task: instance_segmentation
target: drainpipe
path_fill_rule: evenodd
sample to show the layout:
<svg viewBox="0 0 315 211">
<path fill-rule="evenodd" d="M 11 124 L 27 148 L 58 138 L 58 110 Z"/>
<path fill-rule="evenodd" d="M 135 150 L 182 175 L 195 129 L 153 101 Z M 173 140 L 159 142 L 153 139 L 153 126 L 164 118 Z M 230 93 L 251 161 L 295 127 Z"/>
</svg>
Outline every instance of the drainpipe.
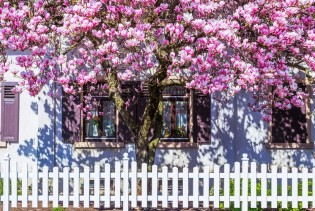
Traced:
<svg viewBox="0 0 315 211">
<path fill-rule="evenodd" d="M 57 114 L 56 109 L 57 109 L 56 106 L 57 102 L 56 101 L 56 96 L 53 96 L 53 126 L 54 130 L 53 133 L 53 137 L 54 147 L 53 145 L 54 151 L 54 163 L 53 161 L 54 167 L 57 165 L 56 158 L 56 150 L 57 152 L 56 147 L 57 146 L 56 139 L 56 112 Z M 53 82 L 53 87 L 55 95 L 57 91 L 57 87 L 56 82 Z"/>
</svg>

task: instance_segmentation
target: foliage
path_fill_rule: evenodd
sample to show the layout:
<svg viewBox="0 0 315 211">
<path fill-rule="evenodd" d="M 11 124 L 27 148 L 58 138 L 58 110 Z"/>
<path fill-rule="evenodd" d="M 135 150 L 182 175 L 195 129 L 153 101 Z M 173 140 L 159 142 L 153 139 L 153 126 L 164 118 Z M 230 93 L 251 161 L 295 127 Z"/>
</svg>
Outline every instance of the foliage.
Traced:
<svg viewBox="0 0 315 211">
<path fill-rule="evenodd" d="M 66 211 L 66 208 L 60 207 L 56 207 L 58 208 L 52 208 L 52 211 Z"/>
<path fill-rule="evenodd" d="M 115 76 L 117 82 L 129 80 L 160 80 L 154 82 L 161 83 L 175 75 L 180 76 L 187 82 L 187 86 L 201 90 L 205 93 L 226 92 L 230 95 L 234 95 L 243 89 L 252 93 L 255 101 L 268 100 L 265 92 L 268 85 L 275 85 L 277 97 L 274 99 L 278 107 L 288 108 L 292 105 L 300 106 L 303 93 L 296 93 L 296 80 L 291 68 L 297 68 L 309 75 L 315 68 L 315 56 L 314 45 L 315 39 L 314 2 L 309 0 L 305 1 L 231 1 L 194 1 L 190 0 L 156 1 L 152 0 L 136 1 L 99 0 L 71 1 L 64 0 L 54 1 L 29 1 L 11 2 L 0 1 L 1 7 L 0 26 L 1 48 L 2 52 L 1 75 L 8 71 L 10 64 L 6 59 L 6 51 L 30 51 L 30 55 L 19 55 L 16 60 L 19 69 L 11 69 L 12 73 L 22 79 L 17 91 L 27 90 L 35 96 L 48 81 L 56 81 L 61 85 L 66 93 L 75 94 L 82 92 L 83 85 L 96 82 L 99 75 L 109 82 Z M 107 83 L 106 89 L 110 92 L 117 92 L 116 84 Z M 89 116 L 89 105 L 86 109 Z"/>
<path fill-rule="evenodd" d="M 0 195 L 3 195 L 3 179 L 0 178 Z"/>
<path fill-rule="evenodd" d="M 302 209 L 302 202 L 298 202 L 298 208 L 292 208 L 292 203 L 288 201 L 288 208 L 281 208 L 282 203 L 279 200 L 277 203 L 278 208 L 277 209 L 281 211 L 297 211 Z M 235 181 L 234 179 L 230 179 L 230 196 L 234 196 L 235 194 L 235 188 L 234 190 Z M 256 194 L 257 196 L 261 196 L 261 181 L 262 180 L 258 179 L 256 185 Z M 312 194 L 312 181 L 308 179 L 308 195 L 311 196 Z M 271 183 L 269 180 L 267 183 L 267 196 L 271 196 Z M 298 182 L 298 196 L 302 196 L 302 182 Z M 249 208 L 250 211 L 262 210 L 260 202 L 257 202 L 257 208 Z M 287 194 L 288 196 L 292 196 L 292 186 L 288 185 L 287 188 Z M 230 205 L 229 210 L 233 210 L 237 211 L 242 209 L 239 208 L 234 208 L 234 205 L 231 201 Z M 248 183 L 248 194 L 250 197 L 251 193 L 251 181 L 249 178 Z M 277 189 L 277 195 L 281 195 L 282 190 L 282 186 L 278 184 Z M 221 201 L 219 205 L 220 209 L 224 210 L 224 203 L 222 202 Z M 224 191 L 221 187 L 219 192 L 220 196 L 224 196 Z M 240 192 L 242 195 L 242 179 L 240 182 Z M 210 195 L 212 196 L 214 195 L 214 191 L 213 187 L 210 191 Z"/>
<path fill-rule="evenodd" d="M 17 181 L 17 193 L 18 195 L 22 195 L 22 182 L 19 178 Z M 0 195 L 3 195 L 3 179 L 0 179 Z M 10 181 L 10 189 L 11 187 L 11 179 Z M 10 190 L 11 192 L 11 189 Z"/>
</svg>

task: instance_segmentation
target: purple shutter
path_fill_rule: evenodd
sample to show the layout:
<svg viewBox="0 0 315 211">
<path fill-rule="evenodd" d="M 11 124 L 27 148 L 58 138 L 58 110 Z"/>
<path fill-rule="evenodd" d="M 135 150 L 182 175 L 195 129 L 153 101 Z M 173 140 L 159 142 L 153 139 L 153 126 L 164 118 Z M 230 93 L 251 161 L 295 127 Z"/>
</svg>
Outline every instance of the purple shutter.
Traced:
<svg viewBox="0 0 315 211">
<path fill-rule="evenodd" d="M 71 143 L 80 141 L 81 135 L 81 110 L 77 107 L 80 103 L 80 97 L 75 97 L 72 101 L 69 96 L 64 93 L 63 92 L 62 103 L 62 137 L 64 142 L 66 142 Z"/>
<path fill-rule="evenodd" d="M 1 107 L 1 141 L 10 142 L 18 142 L 19 140 L 19 95 L 12 92 L 12 90 L 17 83 L 13 82 L 3 82 L 2 84 L 1 101 L 2 102 Z"/>
<path fill-rule="evenodd" d="M 208 143 L 210 142 L 211 132 L 211 124 L 210 120 L 211 116 L 211 104 L 210 95 L 205 95 L 198 91 L 195 91 L 194 98 L 194 102 L 192 114 L 193 116 L 193 138 L 194 142 L 204 143 Z"/>
</svg>

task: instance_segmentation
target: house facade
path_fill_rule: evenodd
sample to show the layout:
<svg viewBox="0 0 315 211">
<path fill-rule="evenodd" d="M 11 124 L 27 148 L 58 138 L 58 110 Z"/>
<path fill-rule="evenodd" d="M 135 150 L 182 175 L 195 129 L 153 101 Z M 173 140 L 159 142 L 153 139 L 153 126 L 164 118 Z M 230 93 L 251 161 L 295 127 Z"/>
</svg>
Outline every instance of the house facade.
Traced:
<svg viewBox="0 0 315 211">
<path fill-rule="evenodd" d="M 226 102 L 215 101 L 215 96 L 203 95 L 197 92 L 188 91 L 184 88 L 179 87 L 166 89 L 163 99 L 163 121 L 162 140 L 159 145 L 155 158 L 155 163 L 159 165 L 176 166 L 181 167 L 186 166 L 191 167 L 230 163 L 241 160 L 243 153 L 247 153 L 251 161 L 259 163 L 271 163 L 281 166 L 313 167 L 315 160 L 314 142 L 315 138 L 314 116 L 312 112 L 315 108 L 312 98 L 305 101 L 305 106 L 301 109 L 297 108 L 290 111 L 274 111 L 273 121 L 269 124 L 263 121 L 260 113 L 251 111 L 247 105 L 250 101 L 250 96 L 243 92 Z M 18 80 L 9 73 L 5 77 L 5 81 L 1 85 L 1 123 L 0 160 L 4 158 L 5 153 L 9 153 L 11 158 L 19 163 L 37 164 L 41 167 L 45 165 L 62 167 L 87 166 L 92 166 L 96 163 L 103 164 L 107 162 L 111 163 L 122 158 L 126 151 L 131 159 L 135 159 L 135 149 L 127 130 L 113 104 L 105 97 L 101 98 L 100 110 L 93 113 L 92 119 L 88 121 L 81 118 L 80 112 L 76 107 L 77 99 L 70 99 L 63 95 L 61 89 L 52 84 L 44 88 L 38 96 L 32 97 L 26 92 L 16 95 L 12 94 L 11 89 Z M 139 101 L 132 106 L 136 121 L 143 110 L 143 101 Z M 60 96 L 56 98 L 49 97 L 47 92 L 52 89 L 56 89 Z M 15 61 L 16 55 L 9 55 L 9 60 Z M 302 83 L 301 88 L 308 89 L 310 88 Z M 105 114 L 101 116 L 97 116 L 100 111 Z M 12 69 L 17 68 L 13 64 Z"/>
</svg>

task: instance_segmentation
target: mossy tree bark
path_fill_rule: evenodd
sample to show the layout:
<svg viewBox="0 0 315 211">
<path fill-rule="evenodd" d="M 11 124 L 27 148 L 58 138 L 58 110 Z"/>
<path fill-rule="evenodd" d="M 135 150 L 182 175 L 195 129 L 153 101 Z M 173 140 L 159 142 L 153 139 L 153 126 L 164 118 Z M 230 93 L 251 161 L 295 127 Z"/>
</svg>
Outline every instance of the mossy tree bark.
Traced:
<svg viewBox="0 0 315 211">
<path fill-rule="evenodd" d="M 154 163 L 154 159 L 157 146 L 159 141 L 160 133 L 162 125 L 162 92 L 163 88 L 160 82 L 161 81 L 166 78 L 166 70 L 161 70 L 156 73 L 148 82 L 148 90 L 147 103 L 144 109 L 144 112 L 142 116 L 139 124 L 136 124 L 130 112 L 126 107 L 125 103 L 125 99 L 123 99 L 122 95 L 119 91 L 119 83 L 116 72 L 112 72 L 107 75 L 108 88 L 109 92 L 109 97 L 115 102 L 116 108 L 134 137 L 135 141 L 137 162 L 141 165 L 141 163 L 147 163 L 150 170 Z M 153 138 L 149 139 L 150 133 L 153 126 L 155 127 Z"/>
<path fill-rule="evenodd" d="M 139 167 L 140 167 L 142 163 L 148 163 L 148 169 L 151 169 L 154 162 L 156 150 L 158 145 L 161 133 L 162 125 L 162 112 L 163 106 L 162 99 L 163 83 L 167 76 L 167 67 L 168 62 L 165 61 L 162 51 L 157 51 L 157 57 L 161 63 L 160 68 L 156 72 L 156 73 L 149 77 L 148 81 L 146 82 L 148 85 L 148 92 L 147 101 L 140 123 L 137 124 L 125 104 L 125 100 L 122 96 L 122 94 L 119 90 L 120 82 L 117 76 L 118 71 L 115 71 L 115 69 L 111 68 L 111 72 L 106 75 L 106 80 L 108 84 L 108 90 L 109 96 L 114 102 L 118 111 L 123 119 L 123 120 L 134 137 L 136 150 L 136 157 Z M 151 130 L 154 126 L 154 133 L 152 137 L 153 138 L 149 138 Z M 103 63 L 102 65 L 105 70 L 107 66 L 108 68 L 108 63 Z"/>
</svg>

